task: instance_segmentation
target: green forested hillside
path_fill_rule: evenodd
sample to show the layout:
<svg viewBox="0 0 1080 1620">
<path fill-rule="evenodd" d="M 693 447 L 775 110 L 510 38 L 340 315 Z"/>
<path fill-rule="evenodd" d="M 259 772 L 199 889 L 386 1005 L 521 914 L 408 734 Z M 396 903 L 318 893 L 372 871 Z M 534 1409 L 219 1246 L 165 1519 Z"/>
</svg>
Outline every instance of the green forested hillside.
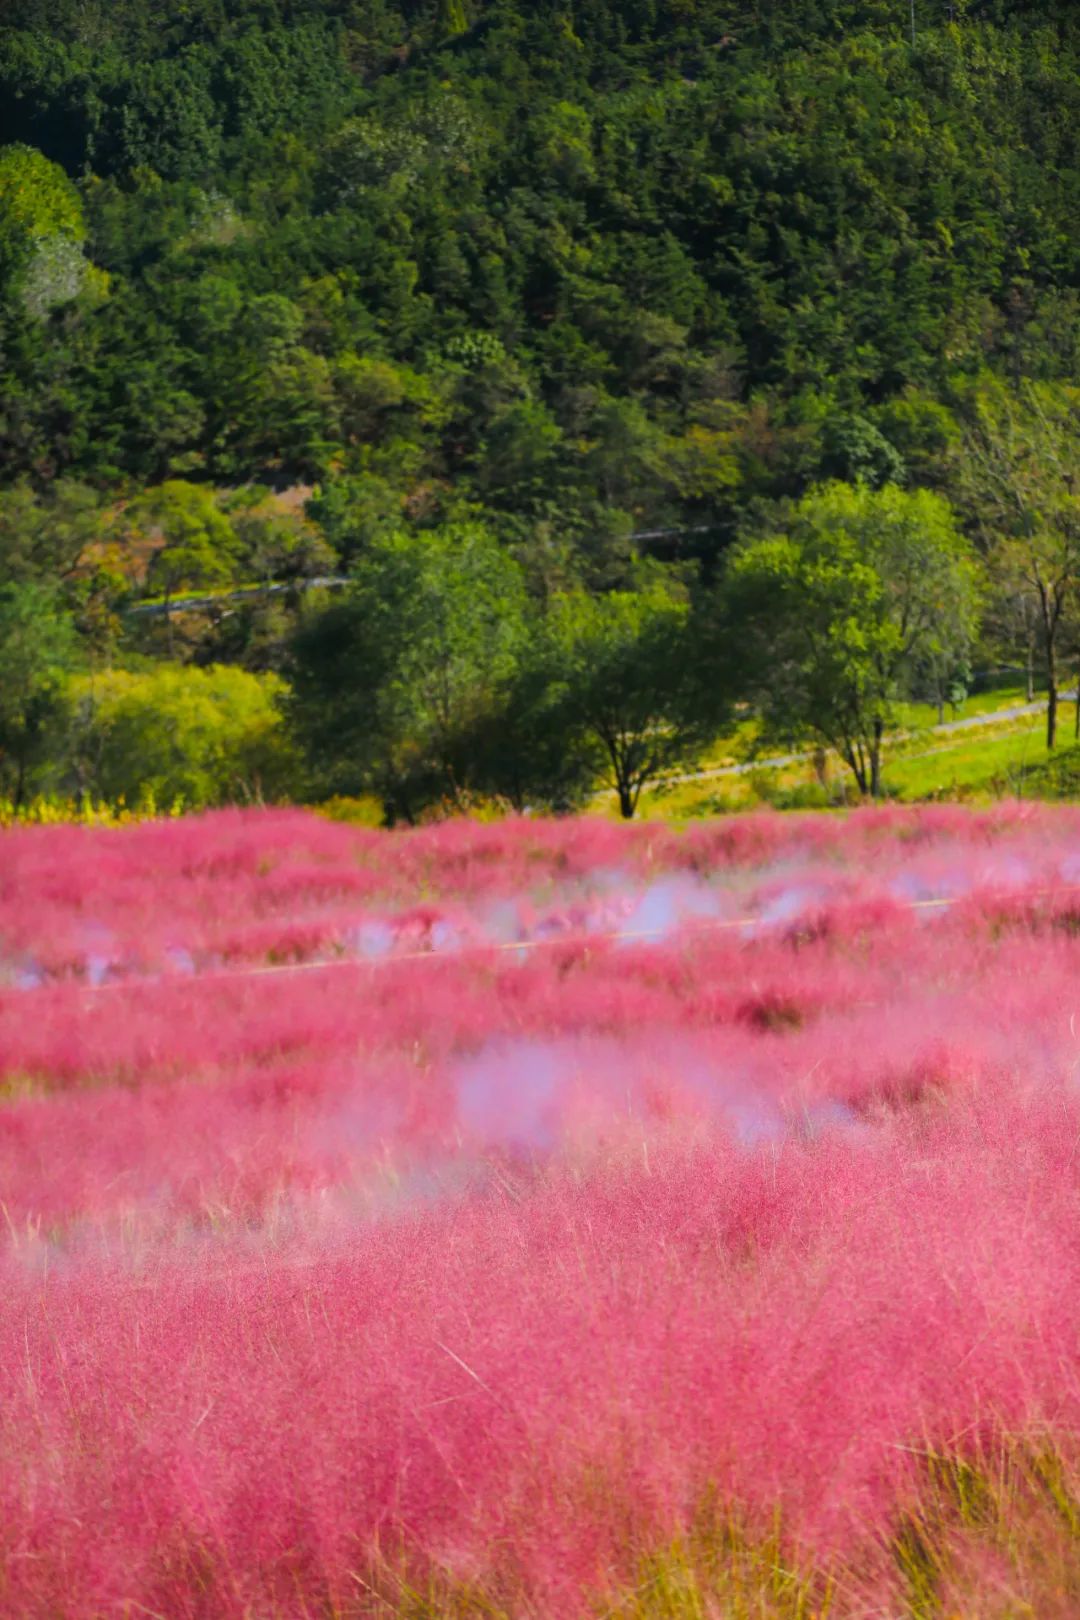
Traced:
<svg viewBox="0 0 1080 1620">
<path fill-rule="evenodd" d="M 287 609 L 246 611 L 164 646 L 162 629 L 116 616 L 141 595 L 349 571 L 382 534 L 478 523 L 514 555 L 532 595 L 629 587 L 643 556 L 715 579 L 726 547 L 820 483 L 927 485 L 948 496 L 983 549 L 964 440 L 985 389 L 1080 385 L 1080 16 L 1070 3 L 927 0 L 911 0 L 405 0 L 8 0 L 0 36 L 0 477 L 0 572 L 70 577 L 65 603 L 87 648 L 276 665 L 286 663 Z M 225 512 L 228 542 L 197 516 L 201 493 Z M 1045 631 L 1021 629 L 994 642 L 1005 653 Z M 285 508 L 259 500 L 304 485 Z"/>
</svg>

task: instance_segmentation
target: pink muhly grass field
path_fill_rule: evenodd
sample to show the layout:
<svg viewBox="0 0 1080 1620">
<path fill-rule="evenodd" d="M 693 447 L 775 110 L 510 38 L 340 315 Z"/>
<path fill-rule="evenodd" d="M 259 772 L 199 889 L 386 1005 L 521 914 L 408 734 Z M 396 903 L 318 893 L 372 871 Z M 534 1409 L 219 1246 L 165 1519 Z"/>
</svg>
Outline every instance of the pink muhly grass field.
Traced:
<svg viewBox="0 0 1080 1620">
<path fill-rule="evenodd" d="M 684 831 L 583 821 L 460 823 L 394 836 L 335 826 L 302 813 L 234 813 L 114 830 L 35 828 L 0 834 L 0 1610 L 32 1620 L 481 1614 L 575 1620 L 580 1616 L 1071 1614 L 1080 1613 L 1080 1091 L 1080 813 L 1014 807 L 734 818 Z"/>
</svg>

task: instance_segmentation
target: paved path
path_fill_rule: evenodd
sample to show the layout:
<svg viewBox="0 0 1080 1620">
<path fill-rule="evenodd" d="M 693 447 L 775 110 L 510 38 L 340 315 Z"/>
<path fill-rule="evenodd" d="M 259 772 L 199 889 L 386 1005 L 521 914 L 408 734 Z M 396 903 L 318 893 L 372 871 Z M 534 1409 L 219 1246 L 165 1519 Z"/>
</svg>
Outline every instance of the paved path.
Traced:
<svg viewBox="0 0 1080 1620">
<path fill-rule="evenodd" d="M 179 615 L 185 612 L 200 611 L 231 602 L 254 600 L 297 590 L 334 589 L 348 585 L 349 579 L 345 576 L 321 576 L 294 581 L 245 586 L 225 591 L 177 597 L 169 602 L 159 601 L 137 603 L 126 610 L 129 617 Z"/>
<path fill-rule="evenodd" d="M 732 777 L 763 769 L 780 768 L 813 759 L 813 751 L 802 751 L 769 756 L 743 763 L 722 765 L 666 776 L 662 780 L 663 784 L 678 784 L 723 777 Z M 1046 700 L 1033 701 L 934 725 L 926 729 L 931 735 L 943 736 L 991 726 L 1046 713 Z M 1059 702 L 1074 701 L 1075 693 L 1060 692 Z M 911 732 L 891 733 L 891 741 L 912 736 Z M 603 789 L 595 797 L 602 797 L 615 790 Z"/>
</svg>

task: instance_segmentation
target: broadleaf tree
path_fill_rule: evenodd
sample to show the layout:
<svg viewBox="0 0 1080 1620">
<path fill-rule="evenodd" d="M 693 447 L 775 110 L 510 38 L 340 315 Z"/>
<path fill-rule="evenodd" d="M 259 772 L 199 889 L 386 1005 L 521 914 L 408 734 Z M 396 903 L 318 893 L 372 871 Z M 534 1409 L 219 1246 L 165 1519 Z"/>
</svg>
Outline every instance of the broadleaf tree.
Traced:
<svg viewBox="0 0 1080 1620">
<path fill-rule="evenodd" d="M 540 808 L 560 812 L 578 807 L 594 784 L 598 768 L 595 748 L 579 728 L 569 724 L 567 666 L 546 617 L 533 623 L 515 669 L 496 703 L 481 715 L 468 738 L 468 752 L 480 791 L 506 801 L 515 811 L 524 812 Z"/>
<path fill-rule="evenodd" d="M 682 763 L 690 762 L 718 729 L 723 706 L 721 686 L 708 680 L 696 646 L 696 619 L 686 593 L 664 577 L 653 576 L 636 589 L 616 590 L 600 595 L 568 592 L 555 600 L 551 610 L 551 634 L 558 652 L 564 690 L 561 704 L 567 738 L 583 741 L 595 756 L 597 773 L 617 794 L 621 815 L 628 820 L 635 814 L 643 788 Z"/>
<path fill-rule="evenodd" d="M 74 652 L 71 620 L 58 603 L 55 591 L 46 585 L 25 583 L 0 586 L 0 781 L 17 808 L 24 801 L 33 769 L 56 754 L 51 744 L 62 724 L 65 678 Z"/>
<path fill-rule="evenodd" d="M 475 756 L 469 743 L 483 717 L 496 707 L 515 670 L 525 638 L 526 606 L 522 571 L 485 528 L 462 522 L 426 532 L 397 532 L 373 540 L 356 569 L 346 598 L 308 617 L 296 637 L 293 656 L 294 718 L 318 777 L 330 788 L 374 790 L 383 796 L 390 818 L 411 819 L 426 800 L 439 797 L 463 803 Z"/>
<path fill-rule="evenodd" d="M 964 460 L 959 481 L 971 512 L 973 526 L 982 537 L 998 596 L 1011 603 L 1034 603 L 1047 690 L 1046 747 L 1055 746 L 1062 660 L 1076 634 L 1080 593 L 1080 472 L 1076 469 L 1080 441 L 1080 389 L 1028 382 L 1016 391 L 991 380 L 983 383 L 972 399 Z"/>
<path fill-rule="evenodd" d="M 71 761 L 79 792 L 164 810 L 179 806 L 191 811 L 233 802 L 253 803 L 279 798 L 295 774 L 296 763 L 283 712 L 284 684 L 273 674 L 258 675 L 232 666 L 188 667 L 161 663 L 141 673 L 114 670 L 75 679 L 71 693 Z"/>
<path fill-rule="evenodd" d="M 103 527 L 102 501 L 96 492 L 72 479 L 57 479 L 44 494 L 39 495 L 25 478 L 0 491 L 0 582 L 69 581 L 96 541 L 101 538 Z"/>
<path fill-rule="evenodd" d="M 186 589 L 214 591 L 234 583 L 240 548 L 232 523 L 220 509 L 211 491 L 183 480 L 169 480 L 148 491 L 124 514 L 123 526 L 130 534 L 146 536 L 157 542 L 147 568 L 147 584 L 161 593 L 165 613 L 169 654 L 174 651 L 172 610 L 176 594 Z"/>
<path fill-rule="evenodd" d="M 935 493 L 834 483 L 814 489 L 792 508 L 785 531 L 745 541 L 733 553 L 721 589 L 721 633 L 738 643 L 740 687 L 760 717 L 764 739 L 796 746 L 810 739 L 836 749 L 851 770 L 861 794 L 880 795 L 885 729 L 896 722 L 898 705 L 927 664 L 963 667 L 976 626 L 980 593 L 980 566 L 947 501 Z"/>
</svg>

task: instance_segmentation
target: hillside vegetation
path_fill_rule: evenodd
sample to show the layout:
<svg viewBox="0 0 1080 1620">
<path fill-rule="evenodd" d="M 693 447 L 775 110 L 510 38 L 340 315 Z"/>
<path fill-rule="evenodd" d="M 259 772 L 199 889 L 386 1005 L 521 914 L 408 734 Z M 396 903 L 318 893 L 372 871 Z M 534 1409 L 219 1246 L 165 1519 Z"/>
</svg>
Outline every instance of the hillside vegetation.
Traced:
<svg viewBox="0 0 1080 1620">
<path fill-rule="evenodd" d="M 1076 665 L 1080 519 L 1071 480 L 1080 415 L 1080 19 L 1068 4 L 938 0 L 908 0 L 577 0 L 435 0 L 422 4 L 351 0 L 8 0 L 0 35 L 0 544 L 0 787 L 17 799 L 39 791 L 136 795 L 144 778 L 116 767 L 117 671 L 153 712 L 163 679 L 181 703 L 186 666 L 229 689 L 220 711 L 280 715 L 279 757 L 250 770 L 250 727 L 211 739 L 220 773 L 197 761 L 188 800 L 371 791 L 406 818 L 444 800 L 568 803 L 606 782 L 630 815 L 644 786 L 724 729 L 737 702 L 759 713 L 764 741 L 835 748 L 860 792 L 885 792 L 881 745 L 906 699 L 955 700 L 985 666 L 1037 667 L 1048 685 L 1052 742 L 1057 690 Z M 923 601 L 897 600 L 918 548 Z M 842 626 L 826 657 L 804 631 Z"/>
</svg>

